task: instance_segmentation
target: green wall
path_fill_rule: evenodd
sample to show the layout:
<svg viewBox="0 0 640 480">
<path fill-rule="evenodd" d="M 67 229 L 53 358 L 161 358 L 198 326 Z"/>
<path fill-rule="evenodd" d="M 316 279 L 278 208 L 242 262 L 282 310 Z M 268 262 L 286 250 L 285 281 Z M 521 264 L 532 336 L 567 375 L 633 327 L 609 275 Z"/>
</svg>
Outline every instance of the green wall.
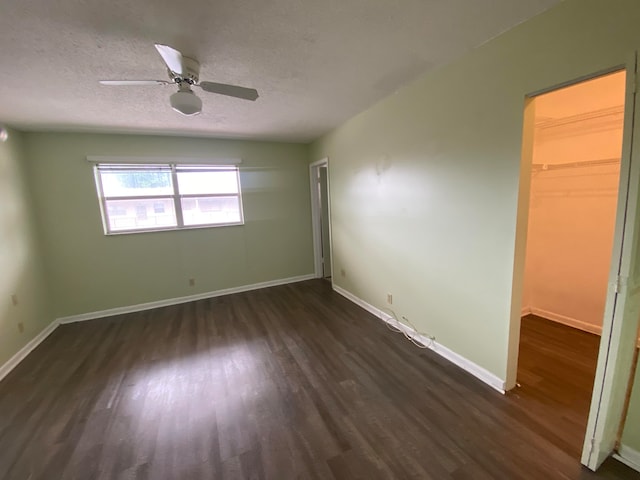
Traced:
<svg viewBox="0 0 640 480">
<path fill-rule="evenodd" d="M 509 348 L 517 348 L 519 325 L 510 325 L 524 101 L 527 94 L 623 64 L 640 44 L 640 3 L 635 0 L 570 0 L 502 35 L 447 66 L 430 73 L 367 110 L 312 144 L 310 161 L 329 156 L 334 282 L 376 307 L 385 307 L 386 292 L 393 293 L 393 307 L 398 317 L 406 315 L 421 332 L 435 335 L 437 341 L 496 375 L 512 387 L 515 380 L 507 360 Z"/>
<path fill-rule="evenodd" d="M 0 367 L 39 333 L 50 324 L 53 318 L 50 314 L 40 252 L 38 245 L 33 212 L 27 185 L 25 181 L 25 158 L 23 152 L 23 138 L 17 131 L 10 131 L 8 140 L 4 143 L 0 142 Z M 17 305 L 12 300 L 13 294 L 17 297 Z M 23 325 L 23 332 L 19 332 L 19 324 Z"/>
<path fill-rule="evenodd" d="M 632 392 L 627 416 L 625 422 L 621 444 L 632 449 L 640 455 L 640 359 L 638 359 L 638 364 L 636 369 Z"/>
<path fill-rule="evenodd" d="M 313 265 L 307 145 L 151 136 L 45 133 L 27 133 L 24 138 L 29 166 L 29 177 L 42 234 L 47 273 L 52 295 L 53 313 L 56 318 L 190 295 L 313 273 Z M 246 225 L 189 230 L 104 236 L 92 167 L 86 160 L 87 155 L 241 158 L 240 172 Z M 195 287 L 188 286 L 188 278 L 196 278 Z"/>
</svg>

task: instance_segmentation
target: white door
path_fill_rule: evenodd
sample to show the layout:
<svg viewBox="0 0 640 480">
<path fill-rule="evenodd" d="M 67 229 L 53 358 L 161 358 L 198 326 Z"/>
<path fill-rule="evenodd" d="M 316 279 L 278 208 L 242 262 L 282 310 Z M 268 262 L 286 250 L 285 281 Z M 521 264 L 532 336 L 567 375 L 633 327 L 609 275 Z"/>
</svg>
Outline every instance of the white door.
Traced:
<svg viewBox="0 0 640 480">
<path fill-rule="evenodd" d="M 329 278 L 332 276 L 331 255 L 330 229 L 329 218 L 329 205 L 328 182 L 328 169 L 325 165 L 319 168 L 319 184 L 318 182 L 320 201 L 320 216 L 322 261 L 323 273 L 323 278 Z"/>
<path fill-rule="evenodd" d="M 640 212 L 638 208 L 640 189 L 640 139 L 632 137 L 640 124 L 639 110 L 636 106 L 636 61 L 634 57 L 627 70 L 627 99 L 625 107 L 625 128 L 621 166 L 619 197 L 612 261 L 602 335 L 590 412 L 582 459 L 583 464 L 594 470 L 613 452 L 618 438 L 633 361 L 640 314 Z"/>
<path fill-rule="evenodd" d="M 314 254 L 315 276 L 318 278 L 326 278 L 331 277 L 331 232 L 330 209 L 328 158 L 310 164 L 310 180 L 311 202 L 312 223 Z"/>
</svg>

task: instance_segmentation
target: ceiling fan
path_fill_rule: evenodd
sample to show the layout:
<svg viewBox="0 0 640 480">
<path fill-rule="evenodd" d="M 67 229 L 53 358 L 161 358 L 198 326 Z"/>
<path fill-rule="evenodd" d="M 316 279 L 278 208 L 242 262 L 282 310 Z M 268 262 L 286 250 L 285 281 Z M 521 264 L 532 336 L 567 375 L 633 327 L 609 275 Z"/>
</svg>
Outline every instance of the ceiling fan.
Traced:
<svg viewBox="0 0 640 480">
<path fill-rule="evenodd" d="M 98 83 L 103 85 L 116 86 L 174 85 L 178 86 L 178 91 L 170 96 L 170 103 L 173 109 L 182 114 L 188 116 L 199 114 L 202 110 L 202 100 L 193 92 L 192 87 L 198 87 L 205 91 L 247 100 L 254 101 L 258 98 L 258 93 L 255 89 L 226 84 L 205 81 L 199 82 L 199 72 L 200 64 L 196 60 L 183 56 L 181 52 L 167 45 L 154 44 L 167 67 L 169 80 L 102 80 Z"/>
</svg>

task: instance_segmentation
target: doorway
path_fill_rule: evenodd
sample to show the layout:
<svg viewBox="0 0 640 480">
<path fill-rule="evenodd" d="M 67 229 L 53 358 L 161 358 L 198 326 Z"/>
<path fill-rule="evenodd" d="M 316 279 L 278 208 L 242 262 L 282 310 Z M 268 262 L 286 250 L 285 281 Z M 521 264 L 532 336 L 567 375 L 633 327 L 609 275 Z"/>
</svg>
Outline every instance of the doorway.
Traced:
<svg viewBox="0 0 640 480">
<path fill-rule="evenodd" d="M 310 164 L 310 180 L 313 234 L 315 277 L 331 280 L 332 274 L 331 237 L 330 209 L 329 192 L 329 171 L 328 158 Z"/>
<path fill-rule="evenodd" d="M 572 325 L 570 331 L 579 331 L 576 327 L 601 333 L 586 428 L 584 414 L 579 417 L 584 432 L 581 461 L 594 471 L 614 451 L 624 407 L 636 340 L 640 299 L 640 260 L 639 251 L 640 215 L 638 210 L 640 174 L 640 160 L 633 148 L 634 131 L 640 124 L 636 107 L 636 60 L 635 55 L 620 67 L 590 78 L 590 81 L 614 81 L 617 75 L 624 80 L 622 110 L 615 111 L 612 104 L 596 104 L 597 96 L 586 96 L 578 104 L 592 105 L 592 109 L 578 113 L 579 116 L 559 121 L 552 115 L 538 116 L 537 101 L 547 94 L 588 86 L 585 80 L 529 96 L 525 104 L 522 157 L 516 240 L 506 388 L 511 389 L 516 385 L 521 331 L 526 331 L 520 316 L 537 311 L 556 318 L 547 319 L 549 325 L 567 328 L 558 321 Z M 601 311 L 602 323 L 594 325 L 586 316 L 581 319 L 540 307 L 538 300 L 546 298 L 546 306 L 562 305 L 562 295 L 554 296 L 549 284 L 537 292 L 539 297 L 526 299 L 528 294 L 536 297 L 536 290 L 525 284 L 527 257 L 530 206 L 535 207 L 535 200 L 547 202 L 544 195 L 565 201 L 564 207 L 536 216 L 546 220 L 541 226 L 553 232 L 549 227 L 561 211 L 578 208 L 577 198 L 586 194 L 611 195 L 611 183 L 588 181 L 589 177 L 595 177 L 594 170 L 580 180 L 574 178 L 569 184 L 556 177 L 569 176 L 579 177 L 577 169 L 614 169 L 617 162 L 618 173 L 617 196 L 613 196 L 615 207 L 614 225 L 606 278 L 597 298 L 590 298 L 587 303 L 574 303 L 572 312 L 589 305 L 590 312 Z M 565 131 L 548 135 L 546 149 L 554 142 L 558 144 L 568 143 L 560 138 L 573 135 L 570 131 L 579 121 L 588 123 L 594 133 L 601 134 L 612 126 L 605 122 L 605 117 L 622 123 L 621 147 L 618 155 L 619 163 L 602 154 L 608 144 L 602 140 L 576 157 L 560 161 L 534 162 L 535 135 L 551 125 Z M 535 268 L 540 267 L 541 257 L 545 267 L 566 266 L 571 263 L 555 250 L 537 257 Z M 566 423 L 566 417 L 549 420 L 551 434 L 556 435 Z M 602 286 L 602 273 L 594 276 L 589 268 L 583 276 Z M 572 381 L 570 376 L 555 380 L 556 389 L 561 389 Z M 570 272 L 561 269 L 551 280 L 557 287 L 558 281 Z M 571 411 L 573 400 L 570 396 L 564 402 L 567 412 Z M 570 242 L 571 255 L 584 249 Z M 571 218 L 570 225 L 583 223 L 585 218 Z M 538 395 L 538 405 L 547 402 L 547 395 Z M 576 436 L 560 442 L 570 441 L 575 455 Z M 535 185 L 534 175 L 540 177 L 543 172 L 545 177 Z M 546 186 L 539 195 L 534 197 L 536 188 Z M 539 341 L 543 349 L 549 347 L 549 341 Z M 597 216 L 589 208 L 584 216 Z M 583 285 L 586 279 L 581 279 L 572 285 Z M 590 235 L 601 235 L 601 229 Z M 555 224 L 559 230 L 567 226 Z M 525 409 L 531 416 L 537 413 Z M 520 388 L 515 394 L 526 391 Z M 591 156 L 584 161 L 583 155 Z"/>
<path fill-rule="evenodd" d="M 527 235 L 522 300 L 522 314 L 517 377 L 521 387 L 519 393 L 522 402 L 529 402 L 532 414 L 548 419 L 548 429 L 560 448 L 575 458 L 580 458 L 591 400 L 607 293 L 607 287 L 614 237 L 622 148 L 626 78 L 626 71 L 619 71 L 539 95 L 530 100 L 533 111 L 533 148 L 529 166 L 530 182 Z M 541 398 L 546 399 L 542 405 L 535 401 Z"/>
</svg>

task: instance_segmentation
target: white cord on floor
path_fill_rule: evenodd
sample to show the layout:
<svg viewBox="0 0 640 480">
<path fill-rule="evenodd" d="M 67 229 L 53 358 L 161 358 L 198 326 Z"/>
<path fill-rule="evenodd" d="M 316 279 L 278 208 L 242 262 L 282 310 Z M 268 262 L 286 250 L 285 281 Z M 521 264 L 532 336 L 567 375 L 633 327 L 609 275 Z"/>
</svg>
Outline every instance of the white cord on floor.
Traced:
<svg viewBox="0 0 640 480">
<path fill-rule="evenodd" d="M 390 313 L 390 315 L 398 324 L 402 324 L 409 327 L 412 330 L 418 335 L 428 338 L 430 341 L 430 343 L 426 345 L 416 341 L 415 339 L 404 330 L 391 325 L 389 322 L 384 322 L 389 330 L 398 333 L 402 333 L 404 337 L 412 343 L 419 348 L 425 349 L 430 348 L 435 346 L 435 336 L 425 334 L 417 330 L 417 329 L 407 317 L 402 316 L 403 321 L 400 321 L 393 310 L 389 308 L 384 307 L 380 310 Z"/>
</svg>

